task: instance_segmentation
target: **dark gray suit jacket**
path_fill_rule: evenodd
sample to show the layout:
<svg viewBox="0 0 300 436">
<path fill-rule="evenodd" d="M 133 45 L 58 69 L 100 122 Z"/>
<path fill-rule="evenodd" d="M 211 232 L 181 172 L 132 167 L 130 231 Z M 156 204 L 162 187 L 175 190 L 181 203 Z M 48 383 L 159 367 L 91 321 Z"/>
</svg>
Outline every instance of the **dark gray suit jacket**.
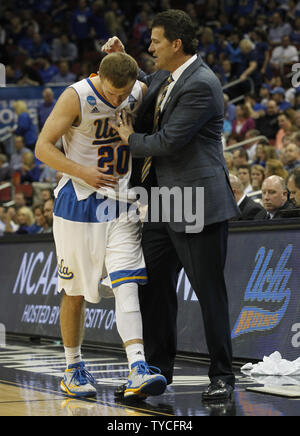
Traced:
<svg viewBox="0 0 300 436">
<path fill-rule="evenodd" d="M 224 104 L 222 88 L 218 79 L 199 56 L 184 72 L 174 86 L 161 114 L 159 128 L 157 133 L 152 134 L 154 110 L 157 94 L 169 75 L 168 71 L 159 71 L 150 76 L 146 76 L 145 81 L 149 88 L 140 108 L 135 125 L 135 133 L 129 136 L 130 147 L 133 157 L 153 156 L 153 162 L 159 187 L 204 187 L 204 225 L 225 221 L 239 214 L 237 206 L 231 188 L 223 152 L 221 137 L 224 113 Z M 185 232 L 186 222 L 173 222 L 169 224 L 174 231 Z"/>
</svg>

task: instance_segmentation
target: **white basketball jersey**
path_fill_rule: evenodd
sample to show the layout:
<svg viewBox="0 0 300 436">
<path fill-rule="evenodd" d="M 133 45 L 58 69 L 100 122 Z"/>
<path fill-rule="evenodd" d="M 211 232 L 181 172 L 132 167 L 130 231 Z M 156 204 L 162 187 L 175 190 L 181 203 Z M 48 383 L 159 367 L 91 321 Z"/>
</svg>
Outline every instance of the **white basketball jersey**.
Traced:
<svg viewBox="0 0 300 436">
<path fill-rule="evenodd" d="M 123 143 L 117 132 L 109 126 L 109 121 L 116 123 L 116 114 L 121 112 L 123 109 L 134 118 L 142 100 L 142 90 L 140 82 L 136 81 L 131 93 L 123 103 L 117 107 L 112 106 L 101 94 L 99 90 L 95 88 L 93 83 L 88 77 L 70 86 L 77 92 L 80 101 L 81 113 L 81 121 L 79 126 L 72 126 L 63 137 L 63 145 L 66 157 L 77 163 L 89 166 L 97 166 L 102 169 L 108 174 L 118 178 L 119 183 L 115 189 L 111 188 L 101 188 L 97 190 L 80 179 L 64 175 L 55 191 L 56 196 L 59 191 L 67 182 L 71 177 L 73 182 L 74 187 L 78 200 L 85 199 L 94 192 L 113 198 L 122 198 L 127 191 L 129 181 L 131 173 L 132 161 L 129 146 Z"/>
</svg>

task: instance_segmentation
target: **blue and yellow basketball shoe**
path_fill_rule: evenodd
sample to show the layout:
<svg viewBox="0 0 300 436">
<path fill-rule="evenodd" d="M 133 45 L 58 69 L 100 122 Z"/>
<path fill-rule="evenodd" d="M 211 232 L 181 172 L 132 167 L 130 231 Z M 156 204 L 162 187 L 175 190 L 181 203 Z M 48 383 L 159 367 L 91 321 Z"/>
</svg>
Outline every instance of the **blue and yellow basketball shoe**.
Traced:
<svg viewBox="0 0 300 436">
<path fill-rule="evenodd" d="M 94 378 L 85 368 L 84 362 L 80 362 L 75 364 L 69 365 L 65 372 L 64 377 L 60 385 L 61 391 L 70 397 L 74 398 L 79 397 L 87 397 L 96 395 L 96 390 L 94 386 L 96 384 L 96 380 Z"/>
<path fill-rule="evenodd" d="M 161 373 L 160 369 L 153 366 L 149 366 L 145 361 L 138 361 L 131 365 L 131 371 L 128 377 L 128 381 L 124 393 L 124 398 L 136 397 L 137 398 L 145 398 L 148 396 L 154 396 L 161 395 L 165 391 L 167 384 L 167 380 Z"/>
</svg>

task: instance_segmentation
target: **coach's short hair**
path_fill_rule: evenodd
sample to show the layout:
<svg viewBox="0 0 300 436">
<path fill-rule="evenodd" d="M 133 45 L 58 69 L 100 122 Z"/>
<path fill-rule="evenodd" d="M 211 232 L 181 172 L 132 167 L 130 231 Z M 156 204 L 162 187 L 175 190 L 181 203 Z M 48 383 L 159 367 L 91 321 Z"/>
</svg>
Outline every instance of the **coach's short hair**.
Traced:
<svg viewBox="0 0 300 436">
<path fill-rule="evenodd" d="M 107 80 L 116 88 L 123 88 L 131 82 L 137 80 L 138 74 L 138 67 L 137 63 L 130 55 L 119 52 L 111 53 L 104 57 L 100 64 L 99 69 L 99 76 Z"/>
<path fill-rule="evenodd" d="M 151 28 L 162 27 L 164 30 L 164 34 L 166 38 L 171 42 L 175 41 L 176 39 L 180 39 L 182 41 L 183 49 L 184 53 L 194 55 L 197 51 L 199 41 L 196 37 L 196 33 L 191 19 L 188 14 L 181 10 L 170 9 L 157 14 L 154 18 L 152 22 Z"/>
</svg>

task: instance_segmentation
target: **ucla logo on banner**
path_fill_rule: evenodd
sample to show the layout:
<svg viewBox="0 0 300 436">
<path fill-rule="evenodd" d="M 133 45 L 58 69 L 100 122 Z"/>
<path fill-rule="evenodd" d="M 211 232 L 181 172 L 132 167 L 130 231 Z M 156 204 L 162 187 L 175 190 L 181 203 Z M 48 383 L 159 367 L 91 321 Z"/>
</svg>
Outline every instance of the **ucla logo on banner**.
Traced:
<svg viewBox="0 0 300 436">
<path fill-rule="evenodd" d="M 232 333 L 232 339 L 240 335 L 255 331 L 264 331 L 272 329 L 278 325 L 286 312 L 291 296 L 291 291 L 288 287 L 288 282 L 292 273 L 292 269 L 287 268 L 287 264 L 292 252 L 292 246 L 290 243 L 283 252 L 274 269 L 270 265 L 274 249 L 267 250 L 262 246 L 257 253 L 255 259 L 256 264 L 249 281 L 245 292 L 244 301 L 249 303 L 243 307 L 234 326 Z"/>
</svg>

